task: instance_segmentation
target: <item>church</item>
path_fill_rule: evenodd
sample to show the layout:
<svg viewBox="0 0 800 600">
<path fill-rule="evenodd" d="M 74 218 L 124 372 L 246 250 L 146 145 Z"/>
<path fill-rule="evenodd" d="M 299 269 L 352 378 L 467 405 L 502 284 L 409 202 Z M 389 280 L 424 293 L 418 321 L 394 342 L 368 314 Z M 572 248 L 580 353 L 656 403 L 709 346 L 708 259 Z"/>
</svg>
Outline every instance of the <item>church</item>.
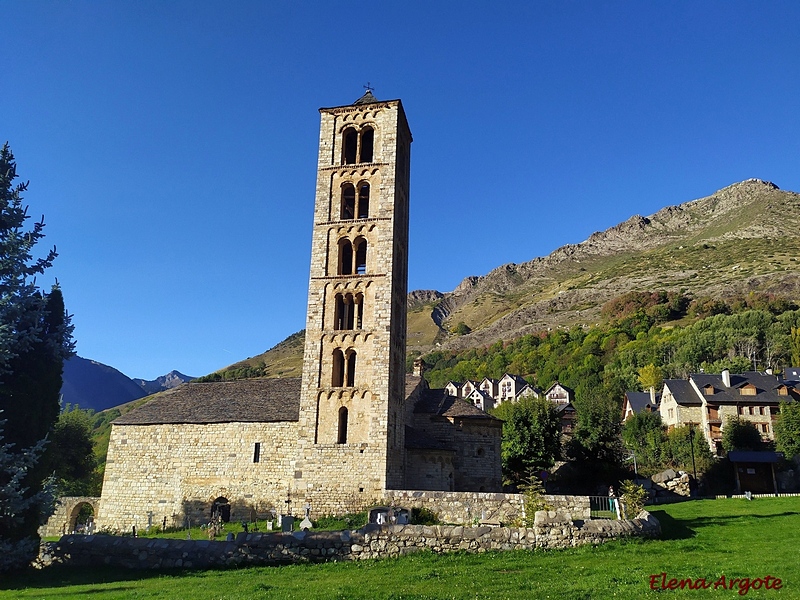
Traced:
<svg viewBox="0 0 800 600">
<path fill-rule="evenodd" d="M 502 422 L 462 399 L 428 387 L 418 360 L 412 375 L 405 372 L 411 132 L 400 100 L 378 101 L 369 90 L 351 105 L 320 109 L 321 120 L 306 329 L 302 377 L 185 384 L 154 396 L 149 402 L 113 421 L 97 525 L 108 530 L 129 530 L 132 525 L 206 523 L 214 510 L 228 519 L 266 518 L 269 514 L 296 512 L 309 503 L 314 515 L 342 514 L 382 503 L 386 490 L 422 490 L 497 492 L 502 490 L 500 448 Z"/>
</svg>

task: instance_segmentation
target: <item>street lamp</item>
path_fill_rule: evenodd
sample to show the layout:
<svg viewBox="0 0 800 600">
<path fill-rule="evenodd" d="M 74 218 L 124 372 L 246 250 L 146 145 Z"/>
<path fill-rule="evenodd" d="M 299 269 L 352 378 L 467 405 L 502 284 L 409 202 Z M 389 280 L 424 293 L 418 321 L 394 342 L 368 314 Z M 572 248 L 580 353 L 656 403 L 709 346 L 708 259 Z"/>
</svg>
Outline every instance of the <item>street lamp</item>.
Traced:
<svg viewBox="0 0 800 600">
<path fill-rule="evenodd" d="M 697 485 L 697 480 L 695 460 L 693 443 L 694 435 L 695 437 L 694 424 L 689 423 L 689 430 L 690 444 L 692 463 L 694 480 Z"/>
</svg>

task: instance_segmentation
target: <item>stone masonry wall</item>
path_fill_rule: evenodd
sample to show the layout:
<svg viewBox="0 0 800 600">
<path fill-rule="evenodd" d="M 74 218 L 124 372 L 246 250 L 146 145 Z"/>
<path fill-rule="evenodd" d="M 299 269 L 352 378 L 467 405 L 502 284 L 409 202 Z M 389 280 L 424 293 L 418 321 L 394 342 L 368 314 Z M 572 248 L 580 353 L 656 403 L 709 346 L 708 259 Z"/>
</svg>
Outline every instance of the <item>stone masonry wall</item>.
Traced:
<svg viewBox="0 0 800 600">
<path fill-rule="evenodd" d="M 270 534 L 239 534 L 235 540 L 227 542 L 133 538 L 110 536 L 66 536 L 58 542 L 43 544 L 39 565 L 61 564 L 73 567 L 99 566 L 104 565 L 135 569 L 204 568 L 267 565 L 395 557 L 423 550 L 441 553 L 454 551 L 481 552 L 496 550 L 564 548 L 587 544 L 600 544 L 611 539 L 630 536 L 653 537 L 660 535 L 660 523 L 644 510 L 636 519 L 625 521 L 596 520 L 577 525 L 563 511 L 537 512 L 533 528 L 520 528 L 400 525 L 370 525 L 358 531 L 274 533 Z"/>
<path fill-rule="evenodd" d="M 254 510 L 260 518 L 265 518 L 270 508 L 282 511 L 290 484 L 297 437 L 297 422 L 239 423 L 121 426 L 113 426 L 107 458 L 102 499 L 96 521 L 98 529 L 129 531 L 134 524 L 143 529 L 151 519 L 153 525 L 160 525 L 166 516 L 168 526 L 183 526 L 187 515 L 195 525 L 210 520 L 211 505 L 217 497 L 227 498 L 232 508 L 231 519 L 249 518 Z M 254 443 L 261 443 L 259 463 L 254 463 Z"/>
<path fill-rule="evenodd" d="M 476 521 L 487 521 L 508 524 L 524 516 L 523 498 L 521 494 L 488 493 L 482 492 L 459 492 L 386 490 L 383 495 L 385 503 L 408 509 L 417 508 L 425 508 L 435 513 L 440 522 L 470 524 Z M 589 496 L 545 495 L 544 500 L 555 509 L 570 514 L 574 520 L 588 520 L 590 516 Z"/>
</svg>

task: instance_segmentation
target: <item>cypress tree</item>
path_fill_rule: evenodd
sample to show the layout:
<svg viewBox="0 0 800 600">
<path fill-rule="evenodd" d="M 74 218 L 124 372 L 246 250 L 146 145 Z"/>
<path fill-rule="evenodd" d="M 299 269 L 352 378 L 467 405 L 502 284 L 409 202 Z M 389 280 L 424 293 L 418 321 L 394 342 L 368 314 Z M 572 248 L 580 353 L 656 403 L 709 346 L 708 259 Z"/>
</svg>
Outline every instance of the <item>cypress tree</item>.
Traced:
<svg viewBox="0 0 800 600">
<path fill-rule="evenodd" d="M 12 548 L 35 550 L 38 542 L 37 530 L 48 509 L 42 504 L 47 495 L 43 493 L 47 460 L 40 460 L 42 441 L 57 421 L 59 410 L 59 394 L 62 382 L 63 360 L 73 352 L 71 320 L 65 311 L 62 293 L 56 284 L 49 293 L 42 293 L 37 286 L 35 276 L 44 272 L 57 256 L 55 247 L 38 258 L 33 255 L 35 244 L 43 237 L 44 220 L 35 221 L 27 230 L 27 207 L 22 204 L 22 194 L 27 188 L 27 183 L 13 183 L 17 177 L 15 159 L 6 143 L 0 151 L 0 412 L 0 420 L 5 422 L 3 441 L 8 458 L 0 467 L 0 489 L 17 488 L 23 501 L 15 502 L 13 511 L 6 502 L 0 500 L 0 544 L 10 544 Z M 23 566 L 36 556 L 25 555 L 6 561 L 6 565 Z"/>
</svg>

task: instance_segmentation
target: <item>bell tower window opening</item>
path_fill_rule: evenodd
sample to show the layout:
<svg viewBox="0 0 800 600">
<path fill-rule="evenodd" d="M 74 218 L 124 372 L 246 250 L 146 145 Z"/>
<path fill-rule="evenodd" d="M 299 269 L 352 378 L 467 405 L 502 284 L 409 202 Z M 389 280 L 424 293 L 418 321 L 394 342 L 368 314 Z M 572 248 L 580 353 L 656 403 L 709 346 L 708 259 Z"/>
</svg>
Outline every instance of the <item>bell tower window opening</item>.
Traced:
<svg viewBox="0 0 800 600">
<path fill-rule="evenodd" d="M 362 219 L 369 217 L 369 205 L 370 187 L 368 183 L 362 183 L 359 185 L 358 202 L 358 211 L 357 218 Z"/>
<path fill-rule="evenodd" d="M 374 131 L 372 128 L 368 127 L 362 130 L 361 135 L 360 162 L 364 163 L 373 161 Z"/>
<path fill-rule="evenodd" d="M 343 220 L 351 220 L 355 218 L 355 212 L 356 198 L 355 189 L 352 184 L 349 183 L 342 186 L 342 192 L 341 203 L 340 218 Z"/>
<path fill-rule="evenodd" d="M 344 239 L 339 242 L 339 268 L 338 270 L 340 275 L 349 275 L 353 274 L 353 247 L 349 240 Z"/>
<path fill-rule="evenodd" d="M 367 256 L 367 241 L 362 238 L 355 241 L 355 274 L 364 274 L 368 271 L 366 270 Z M 352 248 L 351 250 L 351 261 L 352 259 Z"/>
<path fill-rule="evenodd" d="M 356 130 L 352 128 L 347 128 L 343 134 L 343 164 L 355 164 L 356 162 L 358 138 Z"/>
<path fill-rule="evenodd" d="M 355 325 L 356 329 L 362 329 L 363 325 L 363 302 L 364 298 L 363 294 L 357 294 L 355 297 L 355 303 L 356 323 Z"/>
<path fill-rule="evenodd" d="M 348 411 L 349 410 L 345 407 L 340 407 L 338 414 L 338 425 L 337 444 L 347 444 Z"/>
<path fill-rule="evenodd" d="M 345 361 L 343 352 L 337 348 L 333 352 L 332 387 L 342 387 L 344 382 L 345 374 Z"/>
<path fill-rule="evenodd" d="M 346 330 L 361 329 L 363 306 L 363 295 L 359 294 L 354 297 L 352 294 L 337 294 L 335 297 L 335 311 L 334 330 Z"/>
<path fill-rule="evenodd" d="M 356 354 L 355 350 L 350 350 L 346 357 L 347 361 L 346 370 L 346 387 L 354 387 L 355 385 Z"/>
</svg>

